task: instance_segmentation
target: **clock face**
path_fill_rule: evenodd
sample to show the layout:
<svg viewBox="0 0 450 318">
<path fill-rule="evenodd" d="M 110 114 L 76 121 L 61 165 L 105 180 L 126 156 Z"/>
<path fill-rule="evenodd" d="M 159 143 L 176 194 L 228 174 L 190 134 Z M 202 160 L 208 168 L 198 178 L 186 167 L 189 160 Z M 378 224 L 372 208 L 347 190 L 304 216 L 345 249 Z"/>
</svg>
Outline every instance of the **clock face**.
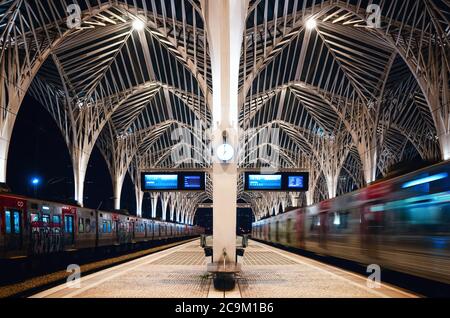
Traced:
<svg viewBox="0 0 450 318">
<path fill-rule="evenodd" d="M 234 151 L 233 147 L 229 144 L 224 143 L 217 147 L 217 156 L 220 160 L 224 161 L 228 161 L 232 159 L 234 155 Z"/>
</svg>

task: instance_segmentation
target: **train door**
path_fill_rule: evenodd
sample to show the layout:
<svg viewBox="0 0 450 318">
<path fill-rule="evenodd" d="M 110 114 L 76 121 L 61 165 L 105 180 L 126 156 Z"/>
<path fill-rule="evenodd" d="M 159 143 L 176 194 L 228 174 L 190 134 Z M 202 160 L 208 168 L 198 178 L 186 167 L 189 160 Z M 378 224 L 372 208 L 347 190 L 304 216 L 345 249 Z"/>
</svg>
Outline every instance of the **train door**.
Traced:
<svg viewBox="0 0 450 318">
<path fill-rule="evenodd" d="M 51 247 L 51 251 L 54 252 L 59 251 L 62 249 L 61 230 L 61 216 L 59 215 L 53 215 L 52 217 L 51 230 L 51 240 L 52 242 Z"/>
<path fill-rule="evenodd" d="M 51 229 L 50 218 L 50 214 L 42 212 L 41 217 L 41 226 L 40 230 L 41 234 L 42 250 L 40 250 L 44 253 L 49 253 L 51 250 Z"/>
<path fill-rule="evenodd" d="M 5 236 L 5 246 L 7 251 L 17 251 L 22 249 L 23 243 L 23 211 L 16 209 L 10 209 L 6 208 L 4 212 Z"/>
<path fill-rule="evenodd" d="M 328 222 L 328 213 L 326 212 L 323 212 L 319 213 L 320 226 L 319 229 L 319 246 L 324 249 L 328 248 L 327 247 L 327 242 Z"/>
<path fill-rule="evenodd" d="M 65 245 L 73 245 L 74 243 L 74 216 L 72 215 L 66 215 L 68 214 L 64 215 L 64 239 Z"/>
<path fill-rule="evenodd" d="M 118 219 L 114 220 L 114 226 L 116 230 L 114 234 L 115 234 L 114 237 L 114 244 L 119 245 L 120 243 L 120 223 Z"/>
<path fill-rule="evenodd" d="M 153 222 L 149 222 L 148 225 L 149 233 L 148 231 L 148 236 L 152 241 L 154 238 L 154 227 Z"/>
<path fill-rule="evenodd" d="M 292 223 L 292 219 L 290 218 L 287 219 L 286 228 L 286 243 L 289 245 L 291 245 L 292 241 L 291 243 L 291 237 Z"/>
<path fill-rule="evenodd" d="M 279 243 L 279 238 L 280 240 L 279 234 L 279 230 L 280 224 L 278 223 L 280 223 L 278 219 L 275 224 L 275 241 Z"/>
<path fill-rule="evenodd" d="M 297 217 L 295 229 L 297 234 L 297 247 L 301 248 L 305 248 L 305 215 L 306 211 L 301 210 L 297 213 L 296 217 Z"/>
</svg>

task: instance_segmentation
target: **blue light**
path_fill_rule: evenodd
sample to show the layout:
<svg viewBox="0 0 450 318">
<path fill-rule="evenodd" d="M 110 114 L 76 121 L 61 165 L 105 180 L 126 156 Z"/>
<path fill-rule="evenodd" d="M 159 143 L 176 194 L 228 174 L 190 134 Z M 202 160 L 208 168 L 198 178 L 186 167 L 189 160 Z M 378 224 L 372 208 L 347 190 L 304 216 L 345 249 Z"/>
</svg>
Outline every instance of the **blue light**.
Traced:
<svg viewBox="0 0 450 318">
<path fill-rule="evenodd" d="M 33 185 L 38 185 L 40 182 L 41 181 L 37 178 L 33 178 L 31 182 L 32 182 Z"/>
<path fill-rule="evenodd" d="M 448 177 L 448 173 L 444 172 L 445 173 L 441 173 L 425 177 L 411 181 L 407 182 L 402 185 L 402 188 L 407 188 L 422 184 L 431 182 L 443 179 L 447 177 Z"/>
</svg>

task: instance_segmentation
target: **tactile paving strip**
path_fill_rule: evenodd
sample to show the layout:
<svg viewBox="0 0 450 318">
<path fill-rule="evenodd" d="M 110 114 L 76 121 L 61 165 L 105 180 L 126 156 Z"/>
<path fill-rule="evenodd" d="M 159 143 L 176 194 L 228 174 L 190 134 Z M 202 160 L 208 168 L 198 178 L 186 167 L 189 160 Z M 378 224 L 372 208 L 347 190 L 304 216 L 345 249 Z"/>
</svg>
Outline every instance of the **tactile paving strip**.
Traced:
<svg viewBox="0 0 450 318">
<path fill-rule="evenodd" d="M 243 265 L 287 265 L 294 265 L 298 263 L 291 259 L 285 257 L 274 252 L 268 251 L 246 251 L 244 254 Z"/>
<path fill-rule="evenodd" d="M 206 265 L 206 260 L 203 252 L 181 251 L 173 253 L 154 261 L 149 264 L 153 265 Z"/>
</svg>

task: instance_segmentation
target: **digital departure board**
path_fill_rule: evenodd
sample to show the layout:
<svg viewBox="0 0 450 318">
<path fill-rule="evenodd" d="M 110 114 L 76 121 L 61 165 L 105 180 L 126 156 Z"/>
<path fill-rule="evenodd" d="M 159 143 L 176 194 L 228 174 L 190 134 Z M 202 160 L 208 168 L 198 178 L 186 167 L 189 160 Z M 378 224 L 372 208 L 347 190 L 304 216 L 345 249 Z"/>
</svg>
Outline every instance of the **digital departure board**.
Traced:
<svg viewBox="0 0 450 318">
<path fill-rule="evenodd" d="M 174 190 L 178 189 L 178 175 L 176 174 L 146 174 L 144 177 L 144 185 L 143 185 L 145 190 Z"/>
<path fill-rule="evenodd" d="M 253 174 L 249 174 L 248 177 L 248 189 L 251 190 L 281 190 L 282 185 L 281 180 L 281 175 L 269 175 Z"/>
<path fill-rule="evenodd" d="M 197 172 L 199 171 L 189 172 L 183 171 L 181 172 L 172 172 L 168 173 L 160 172 L 153 172 L 145 173 L 145 172 L 141 174 L 142 186 L 143 191 L 205 191 L 205 172 Z"/>
<path fill-rule="evenodd" d="M 195 190 L 201 189 L 201 176 L 197 175 L 187 175 L 183 176 L 183 178 L 184 181 L 183 184 L 184 189 L 197 189 Z"/>
<path fill-rule="evenodd" d="M 276 191 L 297 192 L 308 191 L 309 175 L 307 172 L 282 172 L 271 174 L 265 174 L 249 172 L 245 172 L 244 177 L 244 187 L 245 191 Z"/>
<path fill-rule="evenodd" d="M 288 188 L 291 189 L 303 189 L 304 187 L 304 183 L 303 181 L 304 177 L 302 176 L 288 176 Z"/>
</svg>

